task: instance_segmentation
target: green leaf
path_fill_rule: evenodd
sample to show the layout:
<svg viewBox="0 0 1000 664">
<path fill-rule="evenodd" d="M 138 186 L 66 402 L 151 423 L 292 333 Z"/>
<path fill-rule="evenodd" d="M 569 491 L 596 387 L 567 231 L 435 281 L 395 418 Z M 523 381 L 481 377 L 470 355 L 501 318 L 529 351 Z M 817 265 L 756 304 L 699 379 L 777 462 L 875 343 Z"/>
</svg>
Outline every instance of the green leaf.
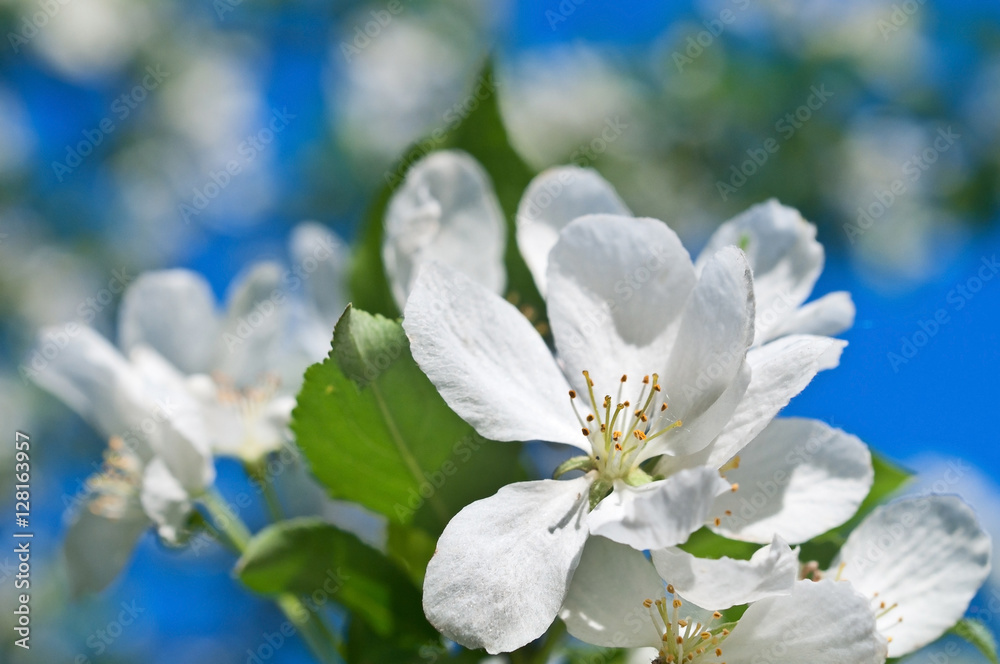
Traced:
<svg viewBox="0 0 1000 664">
<path fill-rule="evenodd" d="M 913 473 L 891 462 L 877 453 L 872 453 L 872 459 L 874 470 L 874 479 L 872 487 L 868 495 L 859 508 L 858 513 L 849 524 L 853 524 L 846 530 L 850 530 L 877 506 L 904 486 L 913 475 Z"/>
<path fill-rule="evenodd" d="M 702 528 L 690 536 L 687 542 L 679 546 L 685 551 L 700 558 L 717 559 L 723 557 L 745 560 L 749 559 L 752 555 L 761 545 L 724 538 L 716 534 L 707 528 Z"/>
<path fill-rule="evenodd" d="M 388 559 L 350 534 L 337 529 L 319 518 L 305 517 L 281 522 L 266 528 L 253 537 L 235 566 L 235 571 L 244 584 L 256 592 L 269 595 L 288 593 L 306 597 L 318 606 L 332 600 L 350 609 L 364 620 L 377 633 L 383 636 L 402 630 L 417 629 L 424 635 L 434 635 L 434 630 L 426 622 L 420 608 L 420 593 Z"/>
<path fill-rule="evenodd" d="M 471 501 L 491 495 L 503 485 L 523 478 L 518 462 L 519 444 L 486 441 L 476 435 L 473 428 L 452 412 L 413 360 L 400 324 L 350 307 L 336 325 L 331 356 L 307 370 L 291 425 L 315 476 L 323 483 L 332 497 L 356 502 L 402 525 L 415 523 L 436 537 L 454 514 Z M 360 384 L 349 376 L 359 375 Z"/>
<path fill-rule="evenodd" d="M 992 664 L 999 664 L 996 639 L 987 626 L 980 621 L 966 618 L 961 620 L 948 632 L 958 636 L 977 648 Z"/>
<path fill-rule="evenodd" d="M 343 372 L 360 387 L 364 388 L 395 361 L 409 346 L 401 325 L 380 316 L 372 316 L 364 312 L 356 313 L 350 303 L 335 326 L 332 344 L 332 354 Z"/>
<path fill-rule="evenodd" d="M 508 278 L 507 292 L 512 301 L 517 302 L 530 317 L 540 322 L 544 317 L 544 303 L 517 248 L 515 237 L 516 209 L 521 196 L 535 173 L 510 145 L 496 98 L 496 84 L 492 64 L 487 62 L 464 104 L 459 106 L 473 109 L 464 117 L 456 117 L 449 126 L 436 129 L 429 136 L 410 147 L 400 159 L 394 169 L 386 174 L 386 182 L 376 195 L 365 217 L 350 274 L 350 284 L 353 302 L 363 309 L 393 317 L 400 313 L 391 293 L 381 255 L 381 247 L 384 233 L 383 220 L 392 193 L 402 181 L 409 167 L 431 152 L 443 149 L 458 149 L 466 151 L 479 161 L 492 179 L 498 198 L 507 220 L 507 241 L 505 260 Z"/>
</svg>

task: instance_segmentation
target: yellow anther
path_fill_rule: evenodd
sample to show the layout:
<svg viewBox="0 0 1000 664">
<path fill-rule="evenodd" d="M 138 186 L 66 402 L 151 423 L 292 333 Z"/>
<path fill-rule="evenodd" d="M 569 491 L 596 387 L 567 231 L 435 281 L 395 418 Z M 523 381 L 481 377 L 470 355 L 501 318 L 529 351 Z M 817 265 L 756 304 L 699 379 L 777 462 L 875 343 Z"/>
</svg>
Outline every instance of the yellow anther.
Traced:
<svg viewBox="0 0 1000 664">
<path fill-rule="evenodd" d="M 675 588 L 671 585 L 673 584 L 668 584 L 667 587 L 667 592 L 670 594 L 674 594 L 675 592 Z"/>
<path fill-rule="evenodd" d="M 651 608 L 653 605 L 653 600 L 649 599 L 645 599 L 643 602 L 644 607 L 647 608 Z"/>
<path fill-rule="evenodd" d="M 592 414 L 588 414 L 586 417 L 586 419 L 588 422 L 592 422 L 594 420 L 594 416 Z"/>
<path fill-rule="evenodd" d="M 729 471 L 735 469 L 739 468 L 740 464 L 740 457 L 737 455 L 732 458 L 732 459 L 722 466 L 721 466 L 719 470 L 720 474 L 724 474 Z"/>
<path fill-rule="evenodd" d="M 575 399 L 577 397 L 577 393 L 573 389 L 569 390 L 569 395 L 571 399 Z"/>
<path fill-rule="evenodd" d="M 625 374 L 623 374 L 620 380 L 621 380 L 622 383 L 625 383 L 627 380 L 627 375 Z"/>
<path fill-rule="evenodd" d="M 679 608 L 683 605 L 682 604 L 681 600 L 677 599 L 674 599 L 671 605 L 675 608 Z"/>
<path fill-rule="evenodd" d="M 646 440 L 647 437 L 646 434 L 638 430 L 636 430 L 632 432 L 636 438 L 641 441 Z"/>
<path fill-rule="evenodd" d="M 585 426 L 583 429 L 582 427 L 582 432 L 584 436 L 589 436 L 590 432 Z"/>
<path fill-rule="evenodd" d="M 686 627 L 688 626 L 688 622 L 687 621 L 682 619 L 678 621 L 678 625 L 681 627 Z"/>
<path fill-rule="evenodd" d="M 716 611 L 712 613 L 714 619 L 720 619 L 722 616 L 721 612 L 717 611 Z"/>
<path fill-rule="evenodd" d="M 702 632 L 699 637 L 703 640 L 707 640 L 711 638 L 711 634 L 708 632 Z"/>
<path fill-rule="evenodd" d="M 731 491 L 734 492 L 738 491 L 739 487 L 739 483 L 733 483 L 731 487 Z"/>
</svg>

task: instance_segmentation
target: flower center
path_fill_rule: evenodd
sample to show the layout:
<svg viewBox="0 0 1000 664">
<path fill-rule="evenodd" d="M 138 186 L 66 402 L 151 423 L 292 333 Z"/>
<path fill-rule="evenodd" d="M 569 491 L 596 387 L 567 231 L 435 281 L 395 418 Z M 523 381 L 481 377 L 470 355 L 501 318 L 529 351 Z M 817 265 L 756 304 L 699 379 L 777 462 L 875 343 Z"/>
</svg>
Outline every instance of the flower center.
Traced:
<svg viewBox="0 0 1000 664">
<path fill-rule="evenodd" d="M 628 479 L 645 458 L 642 453 L 650 441 L 682 425 L 682 420 L 674 419 L 668 412 L 668 402 L 655 374 L 643 376 L 634 404 L 623 396 L 628 389 L 628 375 L 622 375 L 617 391 L 617 397 L 613 400 L 609 393 L 599 403 L 595 395 L 594 383 L 587 371 L 582 371 L 588 385 L 589 411 L 583 416 L 577 405 L 577 393 L 571 389 L 569 393 L 572 405 L 580 424 L 583 435 L 588 438 L 592 448 L 591 460 L 603 480 Z"/>
<path fill-rule="evenodd" d="M 272 374 L 266 374 L 256 383 L 244 388 L 237 387 L 229 377 L 216 371 L 212 376 L 217 388 L 216 397 L 219 404 L 224 407 L 231 409 L 246 422 L 253 422 L 260 416 L 268 404 L 272 401 L 280 386 L 280 378 Z"/>
<path fill-rule="evenodd" d="M 274 405 L 281 383 L 280 379 L 272 374 L 267 374 L 250 386 L 238 387 L 227 377 L 221 374 L 214 374 L 215 391 L 214 398 L 218 408 L 215 413 L 209 412 L 208 416 L 214 423 L 218 435 L 225 439 L 221 448 L 248 461 L 256 461 L 268 453 L 277 449 L 282 444 L 282 436 L 278 433 L 282 428 L 277 425 Z"/>
<path fill-rule="evenodd" d="M 87 506 L 93 513 L 111 520 L 123 519 L 139 492 L 142 482 L 142 463 L 136 453 L 126 445 L 122 438 L 115 436 L 109 440 L 109 444 L 104 453 L 103 464 L 97 473 L 88 478 L 85 487 L 86 493 L 93 497 Z"/>
<path fill-rule="evenodd" d="M 651 664 L 675 664 L 705 662 L 720 662 L 723 654 L 722 644 L 730 633 L 730 625 L 714 624 L 723 617 L 720 612 L 714 612 L 711 619 L 704 624 L 681 615 L 682 601 L 675 596 L 669 602 L 665 597 L 655 600 L 647 599 L 642 603 L 648 611 L 654 627 L 662 635 L 658 656 Z M 672 585 L 667 585 L 667 592 L 673 596 L 675 591 Z"/>
</svg>

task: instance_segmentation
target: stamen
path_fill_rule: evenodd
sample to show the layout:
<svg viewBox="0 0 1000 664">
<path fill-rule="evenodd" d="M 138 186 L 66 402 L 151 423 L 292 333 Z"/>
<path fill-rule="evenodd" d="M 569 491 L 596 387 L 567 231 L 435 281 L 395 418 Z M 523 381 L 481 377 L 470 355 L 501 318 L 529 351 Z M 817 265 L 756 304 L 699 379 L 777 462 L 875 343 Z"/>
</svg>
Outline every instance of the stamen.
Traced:
<svg viewBox="0 0 1000 664">
<path fill-rule="evenodd" d="M 675 428 L 683 426 L 682 420 L 677 420 L 654 434 L 649 436 L 647 440 L 651 440 L 668 432 Z"/>
<path fill-rule="evenodd" d="M 576 404 L 575 397 L 576 393 L 572 390 L 570 391 L 571 405 L 575 415 L 582 428 L 584 425 L 584 421 L 580 414 Z"/>
<path fill-rule="evenodd" d="M 740 456 L 736 454 L 732 459 L 722 466 L 720 467 L 719 472 L 724 475 L 727 472 L 731 470 L 738 469 L 740 465 Z"/>
<path fill-rule="evenodd" d="M 582 374 L 585 378 L 587 382 L 588 390 L 589 395 L 593 412 L 598 413 L 597 402 L 595 397 L 593 388 L 594 384 L 593 380 L 590 378 L 589 371 L 583 370 Z M 600 419 L 598 419 L 598 423 L 601 423 Z"/>
</svg>

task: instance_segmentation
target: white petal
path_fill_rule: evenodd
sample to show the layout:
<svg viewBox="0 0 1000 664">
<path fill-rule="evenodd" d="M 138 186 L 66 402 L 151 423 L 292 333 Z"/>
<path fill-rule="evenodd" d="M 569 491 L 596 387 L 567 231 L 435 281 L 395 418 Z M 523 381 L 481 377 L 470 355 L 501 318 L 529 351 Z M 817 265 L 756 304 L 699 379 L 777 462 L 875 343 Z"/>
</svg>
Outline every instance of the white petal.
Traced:
<svg viewBox="0 0 1000 664">
<path fill-rule="evenodd" d="M 591 532 L 640 550 L 665 548 L 686 542 L 691 533 L 702 527 L 709 519 L 715 498 L 721 493 L 730 490 L 730 484 L 721 478 L 715 469 L 697 468 L 682 471 L 663 480 L 655 481 L 639 487 L 632 487 L 620 481 L 616 482 L 613 492 L 599 503 L 591 513 L 589 519 Z"/>
<path fill-rule="evenodd" d="M 103 513 L 97 506 L 90 503 L 84 505 L 69 528 L 64 545 L 67 568 L 71 592 L 74 596 L 103 590 L 114 580 L 129 561 L 136 542 L 151 523 L 138 504 L 137 496 L 130 496 L 123 510 L 113 515 Z"/>
<path fill-rule="evenodd" d="M 855 319 L 856 309 L 850 294 L 844 291 L 838 291 L 826 295 L 804 305 L 797 309 L 771 328 L 763 340 L 758 334 L 758 343 L 790 334 L 806 334 L 822 336 L 834 336 L 852 327 Z"/>
<path fill-rule="evenodd" d="M 301 281 L 292 280 L 287 286 L 286 291 L 296 291 L 300 281 L 313 310 L 328 327 L 331 337 L 333 327 L 345 309 L 348 299 L 346 281 L 350 258 L 349 249 L 336 235 L 320 224 L 311 222 L 302 222 L 293 229 L 289 242 L 290 254 L 293 262 L 292 275 Z"/>
<path fill-rule="evenodd" d="M 886 657 L 886 642 L 876 629 L 865 599 L 856 593 L 849 584 L 826 580 L 817 582 L 797 581 L 791 595 L 767 598 L 751 605 L 721 646 L 725 660 L 731 664 L 754 664 L 762 661 L 771 664 L 883 664 Z"/>
<path fill-rule="evenodd" d="M 220 334 L 213 369 L 220 372 L 238 387 L 246 387 L 273 373 L 280 360 L 289 302 L 281 288 L 283 269 L 274 262 L 262 262 L 254 265 L 233 283 L 227 296 L 228 303 L 225 317 L 220 326 Z"/>
<path fill-rule="evenodd" d="M 544 480 L 507 485 L 491 497 L 471 503 L 453 518 L 440 537 L 435 554 L 428 565 L 424 582 L 423 605 L 428 620 L 447 637 L 469 648 L 484 648 L 491 654 L 515 650 L 543 634 L 559 612 L 588 535 L 586 521 L 590 479 L 580 478 L 569 481 Z"/>
<path fill-rule="evenodd" d="M 772 543 L 756 551 L 750 560 L 737 560 L 726 557 L 715 559 L 698 558 L 677 548 L 670 548 L 651 551 L 651 558 L 660 576 L 674 587 L 681 597 L 705 609 L 721 611 L 736 605 L 754 602 L 767 597 L 791 594 L 799 569 L 798 557 L 780 537 L 775 536 Z"/>
<path fill-rule="evenodd" d="M 808 298 L 823 267 L 824 257 L 823 247 L 816 239 L 816 227 L 803 219 L 796 209 L 784 206 L 773 199 L 756 205 L 722 225 L 713 235 L 697 260 L 699 269 L 714 252 L 725 246 L 740 246 L 746 253 L 754 274 L 754 290 L 757 304 L 756 317 L 757 341 L 772 337 L 770 329 L 781 322 Z"/>
<path fill-rule="evenodd" d="M 689 457 L 674 458 L 664 457 L 657 472 L 669 472 L 675 468 L 705 465 L 720 467 L 736 454 L 761 432 L 781 409 L 812 380 L 819 371 L 837 366 L 841 352 L 846 342 L 825 337 L 789 336 L 750 350 L 746 357 L 752 372 L 750 383 L 741 401 L 718 437 L 704 450 Z"/>
<path fill-rule="evenodd" d="M 125 354 L 138 345 L 148 345 L 185 373 L 203 372 L 209 370 L 217 332 L 215 299 L 210 286 L 201 275 L 187 270 L 173 269 L 141 274 L 126 291 L 119 312 L 119 344 Z"/>
<path fill-rule="evenodd" d="M 877 508 L 852 532 L 831 568 L 831 573 L 845 563 L 839 578 L 848 580 L 864 597 L 872 598 L 872 608 L 878 611 L 883 601 L 886 607 L 899 605 L 877 620 L 880 631 L 890 639 L 889 656 L 898 657 L 914 651 L 937 639 L 961 618 L 990 571 L 991 540 L 979 524 L 971 508 L 955 496 L 930 495 L 896 501 Z"/>
<path fill-rule="evenodd" d="M 721 519 L 721 526 L 713 530 L 729 538 L 762 543 L 767 542 L 775 534 L 794 544 L 807 541 L 843 524 L 853 516 L 871 488 L 874 476 L 870 453 L 866 445 L 856 437 L 816 420 L 789 418 L 775 420 L 740 453 L 740 467 L 726 473 L 726 480 L 739 484 L 739 490 L 720 496 L 713 511 Z M 728 510 L 733 515 L 723 516 Z"/>
<path fill-rule="evenodd" d="M 148 457 L 149 451 L 142 436 L 140 424 L 148 411 L 142 380 L 117 349 L 93 329 L 83 326 L 62 326 L 43 329 L 38 340 L 38 356 L 44 358 L 40 352 L 55 348 L 55 355 L 38 365 L 32 362 L 33 379 L 39 386 L 55 395 L 98 430 L 103 437 L 120 436 L 125 437 L 131 432 L 128 442 L 138 441 L 138 452 Z"/>
<path fill-rule="evenodd" d="M 495 440 L 542 440 L 571 444 L 590 452 L 588 439 L 582 435 L 568 395 L 569 386 L 542 338 L 522 314 L 508 302 L 451 268 L 431 263 L 423 269 L 406 307 L 403 326 L 410 340 L 412 355 L 451 408 L 485 437 Z"/>
<path fill-rule="evenodd" d="M 169 542 L 173 543 L 178 541 L 192 507 L 189 494 L 173 475 L 161 458 L 154 458 L 146 467 L 143 477 L 143 483 L 140 498 L 144 511 L 157 524 L 159 535 Z"/>
<path fill-rule="evenodd" d="M 189 381 L 153 350 L 144 346 L 137 346 L 131 354 L 132 365 L 143 381 L 143 394 L 148 402 L 148 409 L 140 424 L 133 428 L 125 438 L 127 443 L 138 436 L 145 440 L 154 456 L 161 459 L 188 492 L 198 493 L 214 481 L 211 435 L 206 425 L 205 408 L 192 394 Z"/>
<path fill-rule="evenodd" d="M 581 371 L 589 370 L 599 397 L 617 390 L 622 374 L 637 376 L 663 372 L 684 306 L 694 286 L 695 278 L 689 255 L 674 232 L 659 220 L 605 215 L 591 215 L 576 219 L 564 228 L 557 243 L 549 255 L 547 311 L 560 358 L 571 381 L 583 391 L 586 387 Z"/>
<path fill-rule="evenodd" d="M 561 166 L 548 169 L 537 175 L 530 183 L 520 201 L 517 214 L 517 240 L 519 248 L 540 292 L 544 295 L 546 291 L 546 277 L 549 253 L 557 241 L 560 231 L 577 217 L 592 214 L 604 214 L 631 216 L 631 212 L 609 183 L 594 170 L 575 166 Z"/>
<path fill-rule="evenodd" d="M 648 664 L 656 659 L 658 655 L 658 649 L 649 647 L 647 648 L 639 648 L 628 651 L 625 656 L 625 664 Z"/>
<path fill-rule="evenodd" d="M 672 415 L 683 420 L 684 426 L 661 439 L 668 452 L 675 455 L 690 454 L 707 446 L 725 425 L 740 402 L 741 393 L 751 379 L 745 364 L 746 352 L 753 340 L 754 299 L 750 271 L 745 258 L 739 250 L 729 247 L 719 251 L 704 265 L 697 283 L 685 307 L 682 320 L 662 383 Z"/>
<path fill-rule="evenodd" d="M 503 258 L 506 234 L 504 215 L 486 172 L 474 159 L 464 152 L 449 150 L 432 153 L 410 168 L 402 185 L 392 196 L 386 214 L 382 254 L 394 295 L 401 309 L 414 285 L 421 266 L 431 262 L 439 262 L 462 272 L 494 293 L 502 293 L 506 280 Z"/>
<path fill-rule="evenodd" d="M 664 596 L 663 583 L 650 562 L 640 551 L 596 535 L 588 539 L 565 601 L 559 614 L 571 635 L 587 643 L 604 647 L 625 648 L 660 645 L 660 635 L 643 603 L 647 599 L 657 600 Z"/>
</svg>

